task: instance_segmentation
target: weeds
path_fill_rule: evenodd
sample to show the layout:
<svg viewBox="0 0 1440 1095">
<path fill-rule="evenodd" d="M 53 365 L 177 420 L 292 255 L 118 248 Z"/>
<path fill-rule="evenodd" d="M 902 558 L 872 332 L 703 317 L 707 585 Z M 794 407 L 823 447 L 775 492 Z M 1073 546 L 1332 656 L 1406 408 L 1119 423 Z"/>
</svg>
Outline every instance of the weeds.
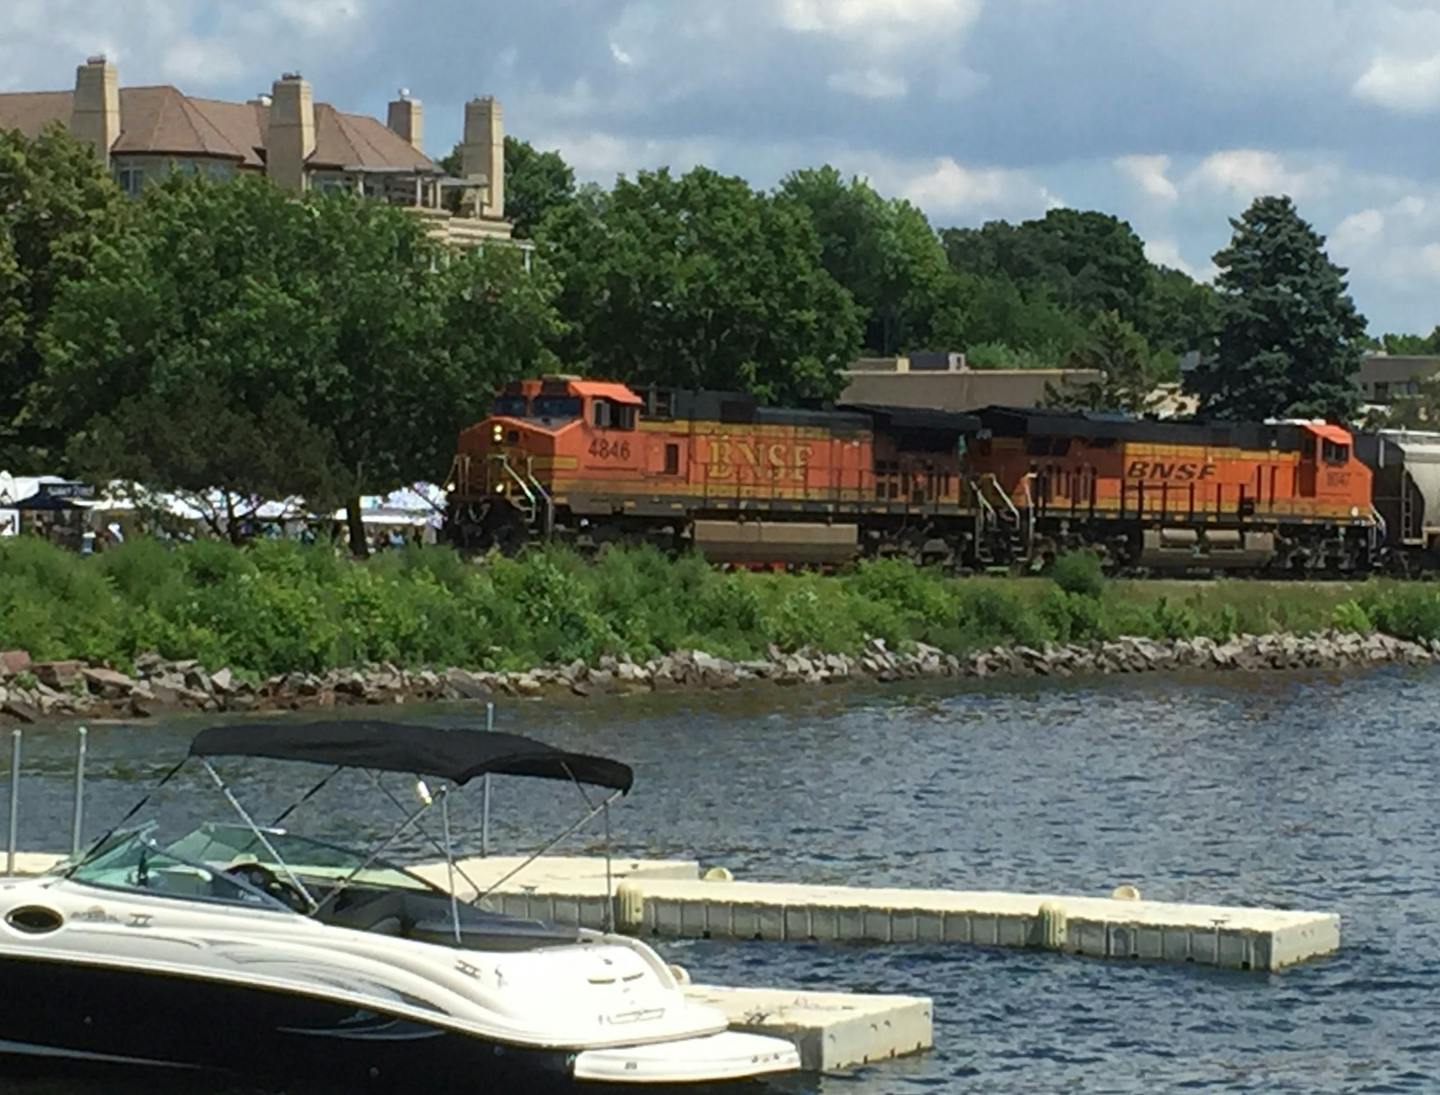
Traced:
<svg viewBox="0 0 1440 1095">
<path fill-rule="evenodd" d="M 26 648 L 36 659 L 83 658 L 129 668 L 138 654 L 152 649 L 169 658 L 196 658 L 212 669 L 227 666 L 253 677 L 386 661 L 405 666 L 515 668 L 624 654 L 643 658 L 680 649 L 700 649 L 735 659 L 764 657 L 769 649 L 853 652 L 872 637 L 900 649 L 921 641 L 958 655 L 1000 645 L 1108 640 L 1126 636 L 1176 638 L 1335 628 L 1362 633 L 1377 630 L 1408 639 L 1440 639 L 1440 587 L 1375 580 L 1358 586 L 1226 582 L 1121 582 L 1101 579 L 1097 560 L 1083 553 L 1060 556 L 1049 579 L 956 579 L 895 560 L 867 561 L 838 576 L 722 572 L 693 557 L 672 559 L 650 548 L 613 549 L 591 562 L 559 547 L 533 551 L 517 559 L 464 560 L 448 549 L 408 547 L 356 564 L 325 547 L 266 541 L 245 549 L 210 541 L 172 548 L 140 539 L 87 559 L 25 537 L 0 543 L 0 648 Z"/>
</svg>

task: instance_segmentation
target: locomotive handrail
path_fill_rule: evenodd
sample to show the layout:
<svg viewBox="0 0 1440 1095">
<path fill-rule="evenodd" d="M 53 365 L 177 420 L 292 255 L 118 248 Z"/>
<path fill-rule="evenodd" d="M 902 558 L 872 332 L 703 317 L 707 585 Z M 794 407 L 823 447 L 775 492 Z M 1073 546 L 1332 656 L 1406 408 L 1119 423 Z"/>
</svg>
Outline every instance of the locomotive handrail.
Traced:
<svg viewBox="0 0 1440 1095">
<path fill-rule="evenodd" d="M 533 526 L 538 512 L 538 503 L 530 487 L 510 463 L 506 453 L 495 454 L 494 459 L 498 462 L 506 474 L 511 478 L 524 494 L 529 507 L 529 512 L 526 516 L 526 523 Z"/>
</svg>

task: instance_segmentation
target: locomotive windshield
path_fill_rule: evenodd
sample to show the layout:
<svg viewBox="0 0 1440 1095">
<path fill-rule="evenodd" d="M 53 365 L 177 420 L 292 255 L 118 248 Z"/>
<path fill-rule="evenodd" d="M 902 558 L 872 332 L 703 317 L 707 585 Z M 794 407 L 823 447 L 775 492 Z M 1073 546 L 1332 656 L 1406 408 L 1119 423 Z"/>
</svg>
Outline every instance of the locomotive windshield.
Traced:
<svg viewBox="0 0 1440 1095">
<path fill-rule="evenodd" d="M 496 398 L 492 407 L 492 413 L 497 416 L 514 417 L 521 418 L 526 417 L 529 411 L 529 401 L 524 395 L 503 395 Z"/>
<path fill-rule="evenodd" d="M 581 416 L 582 402 L 579 397 L 567 396 L 542 396 L 536 396 L 533 402 L 533 413 L 535 417 L 545 419 L 572 419 Z"/>
</svg>

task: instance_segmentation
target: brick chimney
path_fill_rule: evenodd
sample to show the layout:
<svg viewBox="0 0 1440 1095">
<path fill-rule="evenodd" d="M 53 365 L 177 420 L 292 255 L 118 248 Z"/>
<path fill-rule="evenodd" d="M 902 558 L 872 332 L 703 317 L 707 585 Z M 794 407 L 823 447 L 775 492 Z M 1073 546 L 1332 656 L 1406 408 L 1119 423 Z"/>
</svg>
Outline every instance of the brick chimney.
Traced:
<svg viewBox="0 0 1440 1095">
<path fill-rule="evenodd" d="M 315 118 L 311 85 L 297 73 L 285 73 L 273 86 L 266 143 L 267 151 L 267 175 L 277 185 L 296 191 L 306 190 L 308 183 L 306 162 L 315 149 Z"/>
<path fill-rule="evenodd" d="M 503 220 L 505 205 L 505 173 L 503 113 L 499 102 L 492 97 L 471 99 L 466 105 L 463 142 L 461 148 L 461 174 L 465 177 L 484 176 L 489 182 L 480 210 L 483 217 Z"/>
<path fill-rule="evenodd" d="M 408 89 L 400 89 L 397 99 L 388 103 L 387 127 L 403 138 L 417 150 L 423 152 L 423 106 L 420 100 L 411 97 Z"/>
<path fill-rule="evenodd" d="M 109 169 L 111 149 L 120 136 L 121 125 L 118 72 L 103 54 L 90 57 L 84 64 L 77 67 L 70 128 L 70 132 L 78 140 L 91 146 L 104 168 Z"/>
</svg>

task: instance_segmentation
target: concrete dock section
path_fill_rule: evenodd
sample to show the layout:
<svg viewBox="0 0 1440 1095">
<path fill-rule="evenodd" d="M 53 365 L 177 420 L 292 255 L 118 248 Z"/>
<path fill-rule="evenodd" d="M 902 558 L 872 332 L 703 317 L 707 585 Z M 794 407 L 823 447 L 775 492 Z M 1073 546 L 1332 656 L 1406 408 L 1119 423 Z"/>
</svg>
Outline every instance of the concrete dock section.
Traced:
<svg viewBox="0 0 1440 1095">
<path fill-rule="evenodd" d="M 638 866 L 622 877 L 617 868 L 613 903 L 607 902 L 602 860 L 599 866 L 552 871 L 542 883 L 504 884 L 484 902 L 495 911 L 598 929 L 612 922 L 619 930 L 646 937 L 895 944 L 919 943 L 1038 948 L 1085 956 L 1201 964 L 1241 970 L 1275 970 L 1336 952 L 1340 939 L 1340 918 L 1332 913 L 1187 904 L 1109 897 L 816 886 L 647 875 Z"/>
<path fill-rule="evenodd" d="M 799 989 L 735 988 L 693 985 L 686 987 L 687 998 L 723 1011 L 734 1030 L 785 1038 L 797 1045 L 805 1072 L 827 1072 L 849 1069 L 933 1049 L 933 1004 L 929 998 L 820 992 Z"/>
</svg>

